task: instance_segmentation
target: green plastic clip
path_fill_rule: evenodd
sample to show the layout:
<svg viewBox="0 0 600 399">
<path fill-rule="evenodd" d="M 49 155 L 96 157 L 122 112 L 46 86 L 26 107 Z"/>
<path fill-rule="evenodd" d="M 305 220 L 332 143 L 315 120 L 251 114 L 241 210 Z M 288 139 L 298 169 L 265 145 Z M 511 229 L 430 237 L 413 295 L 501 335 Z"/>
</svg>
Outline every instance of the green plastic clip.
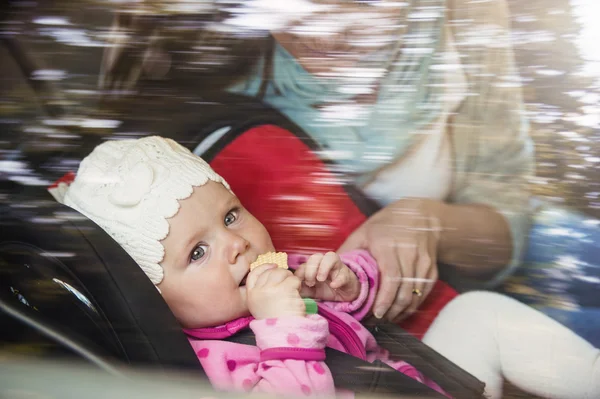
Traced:
<svg viewBox="0 0 600 399">
<path fill-rule="evenodd" d="M 308 315 L 313 314 L 317 314 L 318 312 L 318 306 L 315 300 L 310 298 L 303 298 L 304 304 L 305 302 L 306 314 Z"/>
</svg>

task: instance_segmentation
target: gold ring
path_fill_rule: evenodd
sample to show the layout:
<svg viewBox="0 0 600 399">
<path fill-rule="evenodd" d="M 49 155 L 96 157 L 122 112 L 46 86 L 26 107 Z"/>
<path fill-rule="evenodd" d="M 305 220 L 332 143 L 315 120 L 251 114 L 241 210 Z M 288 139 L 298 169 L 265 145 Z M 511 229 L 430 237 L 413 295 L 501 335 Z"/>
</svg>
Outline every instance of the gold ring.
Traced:
<svg viewBox="0 0 600 399">
<path fill-rule="evenodd" d="M 412 292 L 413 294 L 419 296 L 417 297 L 421 297 L 424 294 L 421 291 L 421 290 L 415 288 L 415 289 L 412 290 Z"/>
</svg>

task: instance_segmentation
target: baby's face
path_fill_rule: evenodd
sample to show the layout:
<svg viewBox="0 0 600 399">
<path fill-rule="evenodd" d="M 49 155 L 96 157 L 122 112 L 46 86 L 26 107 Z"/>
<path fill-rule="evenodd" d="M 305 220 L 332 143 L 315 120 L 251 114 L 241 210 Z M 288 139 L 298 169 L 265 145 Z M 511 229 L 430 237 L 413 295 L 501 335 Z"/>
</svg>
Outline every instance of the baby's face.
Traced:
<svg viewBox="0 0 600 399">
<path fill-rule="evenodd" d="M 249 315 L 246 299 L 245 278 L 249 271 L 250 265 L 260 254 L 274 250 L 269 234 L 261 223 L 241 205 L 240 201 L 221 184 L 210 181 L 203 186 L 194 188 L 193 194 L 187 199 L 180 201 L 180 210 L 174 217 L 168 220 L 170 227 L 169 235 L 161 242 L 166 250 L 162 265 L 164 272 L 164 280 L 158 285 L 165 300 L 181 324 L 187 328 L 198 328 L 219 325 L 236 318 Z"/>
</svg>

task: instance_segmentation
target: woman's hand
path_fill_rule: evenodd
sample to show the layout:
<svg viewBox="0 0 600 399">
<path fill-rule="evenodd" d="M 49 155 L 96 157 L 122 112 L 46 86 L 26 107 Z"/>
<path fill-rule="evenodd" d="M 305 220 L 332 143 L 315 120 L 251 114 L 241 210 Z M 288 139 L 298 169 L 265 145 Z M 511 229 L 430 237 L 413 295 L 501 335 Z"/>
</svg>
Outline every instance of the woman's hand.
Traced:
<svg viewBox="0 0 600 399">
<path fill-rule="evenodd" d="M 293 275 L 291 271 L 279 268 L 273 264 L 266 264 L 257 267 L 249 273 L 246 284 L 247 289 L 248 307 L 250 312 L 255 319 L 275 318 L 285 316 L 306 316 L 305 304 L 302 299 L 299 292 L 301 284 L 300 279 Z"/>
<path fill-rule="evenodd" d="M 424 199 L 402 199 L 380 210 L 350 235 L 340 248 L 340 252 L 361 248 L 368 250 L 376 260 L 381 273 L 381 285 L 374 304 L 374 316 L 397 322 L 413 313 L 428 296 L 438 277 L 437 254 L 441 228 L 441 223 L 433 210 L 440 204 L 435 201 Z"/>
<path fill-rule="evenodd" d="M 299 278 L 303 283 L 300 292 L 301 296 L 330 301 L 344 301 L 349 302 L 355 300 L 360 293 L 360 283 L 355 273 L 342 262 L 338 254 L 334 252 L 329 252 L 325 254 L 314 254 L 303 264 L 295 271 L 295 276 Z"/>
</svg>

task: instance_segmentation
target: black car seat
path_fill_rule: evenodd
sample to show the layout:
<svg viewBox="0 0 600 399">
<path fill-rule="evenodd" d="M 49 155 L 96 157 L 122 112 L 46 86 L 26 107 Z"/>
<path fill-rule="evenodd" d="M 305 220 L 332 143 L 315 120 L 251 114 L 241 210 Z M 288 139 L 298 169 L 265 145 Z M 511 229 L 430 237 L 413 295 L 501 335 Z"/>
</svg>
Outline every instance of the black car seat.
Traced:
<svg viewBox="0 0 600 399">
<path fill-rule="evenodd" d="M 0 205 L 0 339 L 3 347 L 15 350 L 23 349 L 38 356 L 64 357 L 84 359 L 106 369 L 116 362 L 147 367 L 187 369 L 202 373 L 200 365 L 176 320 L 154 287 L 135 263 L 108 235 L 93 223 L 76 212 L 52 200 L 49 195 L 36 197 L 16 194 L 10 204 Z"/>
</svg>

